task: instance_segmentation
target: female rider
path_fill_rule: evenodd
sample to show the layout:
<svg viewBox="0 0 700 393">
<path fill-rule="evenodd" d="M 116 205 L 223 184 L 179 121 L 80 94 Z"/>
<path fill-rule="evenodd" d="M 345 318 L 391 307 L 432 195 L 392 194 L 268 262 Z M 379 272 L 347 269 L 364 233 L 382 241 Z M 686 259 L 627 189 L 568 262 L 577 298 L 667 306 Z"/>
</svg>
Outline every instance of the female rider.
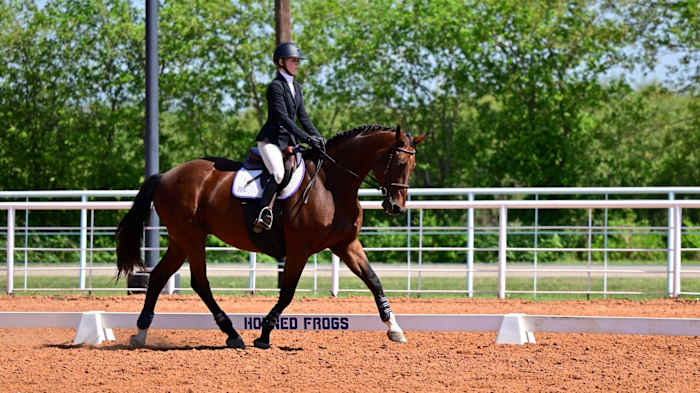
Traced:
<svg viewBox="0 0 700 393">
<path fill-rule="evenodd" d="M 268 105 L 268 118 L 256 138 L 259 151 L 265 165 L 272 176 L 265 186 L 260 203 L 260 211 L 254 223 L 254 231 L 258 233 L 271 228 L 273 220 L 272 206 L 284 176 L 284 169 L 282 152 L 289 146 L 296 146 L 300 141 L 309 144 L 312 148 L 325 151 L 325 140 L 316 129 L 307 115 L 304 105 L 301 86 L 294 80 L 300 61 L 304 57 L 299 47 L 292 42 L 284 42 L 277 46 L 273 55 L 273 61 L 277 70 L 276 78 L 268 85 L 266 96 Z M 296 123 L 297 119 L 304 129 L 300 129 Z"/>
</svg>

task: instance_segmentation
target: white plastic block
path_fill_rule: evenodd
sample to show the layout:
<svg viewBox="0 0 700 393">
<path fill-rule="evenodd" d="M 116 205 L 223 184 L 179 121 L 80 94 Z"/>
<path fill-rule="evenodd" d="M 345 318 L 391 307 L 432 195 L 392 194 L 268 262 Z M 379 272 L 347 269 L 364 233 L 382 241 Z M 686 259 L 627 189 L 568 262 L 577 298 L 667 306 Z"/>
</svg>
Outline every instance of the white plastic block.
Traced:
<svg viewBox="0 0 700 393">
<path fill-rule="evenodd" d="M 102 319 L 102 311 L 91 311 L 89 312 L 84 312 L 81 317 L 76 334 L 73 341 L 73 345 L 76 345 L 85 343 L 93 345 L 98 345 L 105 341 L 115 341 L 115 337 L 111 328 L 105 328 Z"/>
<path fill-rule="evenodd" d="M 516 344 L 521 345 L 527 343 L 535 343 L 535 338 L 533 332 L 528 329 L 524 318 L 525 314 L 506 314 L 503 318 L 496 341 L 497 344 Z"/>
</svg>

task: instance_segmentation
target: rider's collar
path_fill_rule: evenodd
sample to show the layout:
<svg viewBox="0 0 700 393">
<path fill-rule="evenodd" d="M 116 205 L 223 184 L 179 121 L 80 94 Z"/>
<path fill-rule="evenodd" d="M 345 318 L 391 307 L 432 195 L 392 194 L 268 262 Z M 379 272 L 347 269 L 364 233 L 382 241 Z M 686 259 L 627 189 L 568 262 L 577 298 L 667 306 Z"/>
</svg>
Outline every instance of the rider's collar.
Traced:
<svg viewBox="0 0 700 393">
<path fill-rule="evenodd" d="M 294 77 L 290 75 L 287 74 L 284 70 L 280 69 L 279 72 L 284 78 L 285 79 L 287 83 L 292 84 Z"/>
</svg>

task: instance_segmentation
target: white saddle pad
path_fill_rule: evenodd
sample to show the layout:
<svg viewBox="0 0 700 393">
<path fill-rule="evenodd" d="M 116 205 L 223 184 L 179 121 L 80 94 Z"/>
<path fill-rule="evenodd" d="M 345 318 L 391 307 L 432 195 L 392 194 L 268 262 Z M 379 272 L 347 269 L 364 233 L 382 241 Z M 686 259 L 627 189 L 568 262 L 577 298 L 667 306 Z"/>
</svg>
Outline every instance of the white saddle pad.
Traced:
<svg viewBox="0 0 700 393">
<path fill-rule="evenodd" d="M 262 197 L 263 188 L 261 184 L 261 178 L 255 178 L 261 174 L 262 170 L 248 170 L 242 167 L 236 174 L 232 186 L 232 195 L 238 198 L 253 199 L 257 199 Z M 305 171 L 305 166 L 303 163 L 295 169 L 287 186 L 282 191 L 278 193 L 277 199 L 287 199 L 297 191 L 304 177 Z"/>
</svg>

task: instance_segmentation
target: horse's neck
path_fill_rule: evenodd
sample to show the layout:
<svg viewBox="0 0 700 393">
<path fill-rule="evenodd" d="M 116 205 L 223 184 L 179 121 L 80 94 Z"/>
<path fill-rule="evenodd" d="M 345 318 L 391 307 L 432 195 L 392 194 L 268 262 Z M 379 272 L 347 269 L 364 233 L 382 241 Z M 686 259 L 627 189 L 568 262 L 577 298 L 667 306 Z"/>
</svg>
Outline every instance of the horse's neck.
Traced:
<svg viewBox="0 0 700 393">
<path fill-rule="evenodd" d="M 362 183 L 372 169 L 382 151 L 386 149 L 387 142 L 387 138 L 380 135 L 376 135 L 372 137 L 365 137 L 361 140 L 355 141 L 348 146 L 339 146 L 329 151 L 330 155 L 335 158 L 337 165 L 329 165 L 326 172 L 327 182 L 334 187 L 337 192 L 348 196 L 353 199 L 356 199 L 360 187 Z M 348 172 L 348 170 L 360 177 L 359 178 Z"/>
</svg>

